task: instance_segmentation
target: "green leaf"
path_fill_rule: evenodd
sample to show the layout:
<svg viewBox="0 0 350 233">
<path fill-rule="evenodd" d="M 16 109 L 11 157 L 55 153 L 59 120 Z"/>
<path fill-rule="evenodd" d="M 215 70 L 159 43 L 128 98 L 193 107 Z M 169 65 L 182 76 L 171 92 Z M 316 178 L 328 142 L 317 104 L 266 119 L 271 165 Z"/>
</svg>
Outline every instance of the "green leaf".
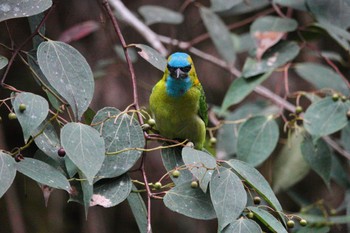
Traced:
<svg viewBox="0 0 350 233">
<path fill-rule="evenodd" d="M 100 170 L 97 175 L 98 177 L 105 178 L 117 177 L 130 169 L 137 161 L 140 157 L 142 152 L 137 150 L 133 150 L 132 148 L 144 148 L 145 142 L 143 132 L 138 122 L 125 113 L 121 113 L 118 109 L 110 107 L 106 107 L 97 112 L 92 122 L 92 124 L 97 131 L 100 132 L 105 142 L 106 148 L 105 147 L 107 153 L 111 153 L 120 151 L 127 148 L 131 149 L 121 153 L 107 155 Z"/>
<path fill-rule="evenodd" d="M 350 124 L 349 122 L 346 126 L 346 127 L 343 128 L 341 132 L 341 143 L 345 150 L 350 153 L 350 142 L 349 144 L 350 140 Z"/>
<path fill-rule="evenodd" d="M 0 198 L 2 197 L 9 188 L 13 182 L 16 175 L 16 171 L 15 160 L 9 155 L 0 150 Z"/>
<path fill-rule="evenodd" d="M 161 157 L 165 168 L 168 172 L 176 168 L 183 167 L 185 164 L 182 158 L 182 147 L 172 147 L 170 148 L 166 148 L 161 150 Z M 193 177 L 192 173 L 188 170 L 187 169 L 183 170 L 179 170 L 181 175 L 179 177 L 175 178 L 171 175 L 170 177 L 175 184 L 178 185 L 192 181 Z M 170 145 L 168 144 L 164 144 L 164 146 Z"/>
<path fill-rule="evenodd" d="M 256 32 L 263 32 L 267 31 L 280 32 L 290 32 L 296 30 L 298 24 L 296 20 L 289 18 L 284 18 L 273 16 L 263 16 L 265 17 L 260 17 L 256 20 L 253 23 L 250 28 L 250 31 L 252 35 Z"/>
<path fill-rule="evenodd" d="M 222 11 L 229 10 L 236 5 L 242 2 L 244 0 L 211 0 L 211 5 L 210 9 L 213 11 L 217 11 L 218 12 Z"/>
<path fill-rule="evenodd" d="M 27 17 L 38 14 L 46 10 L 51 7 L 53 1 L 49 0 L 33 0 L 29 1 L 17 0 L 12 0 L 10 1 L 1 1 L 0 4 L 0 22 L 9 19 L 14 18 Z"/>
<path fill-rule="evenodd" d="M 42 184 L 44 184 L 53 188 L 62 189 L 67 190 L 65 191 L 70 192 L 71 187 L 67 179 L 63 174 L 53 167 L 41 161 L 34 159 L 30 158 L 26 158 L 17 163 L 16 162 L 16 167 L 19 172 Z"/>
<path fill-rule="evenodd" d="M 302 155 L 301 149 L 301 144 L 303 140 L 303 133 L 298 133 L 296 132 L 291 134 L 290 138 L 288 138 L 288 142 L 283 146 L 276 159 L 274 162 L 272 171 L 273 171 L 272 175 L 273 185 L 273 190 L 277 193 L 283 190 L 287 190 L 288 189 L 301 180 L 309 173 L 310 169 L 309 165 L 304 159 Z"/>
<path fill-rule="evenodd" d="M 58 156 L 57 152 L 60 147 L 60 143 L 56 130 L 52 124 L 48 121 L 45 121 L 41 123 L 41 125 L 34 131 L 33 135 L 35 135 L 39 134 L 34 140 L 39 149 L 52 158 L 56 160 L 57 160 Z"/>
<path fill-rule="evenodd" d="M 350 181 L 348 172 L 344 165 L 348 165 L 346 164 L 344 164 L 341 159 L 335 156 L 332 156 L 332 160 L 331 165 L 332 165 L 331 172 L 331 179 L 339 185 L 344 187 L 348 189 L 350 186 Z"/>
<path fill-rule="evenodd" d="M 241 161 L 233 159 L 227 162 L 228 165 L 233 168 L 234 171 L 247 182 L 247 184 L 253 188 L 258 193 L 259 193 L 262 198 L 273 208 L 279 213 L 280 213 L 281 219 L 283 219 L 282 212 L 283 211 L 281 206 L 273 191 L 271 189 L 269 184 L 266 180 L 255 168 L 248 164 L 242 161 Z"/>
<path fill-rule="evenodd" d="M 91 127 L 80 123 L 67 123 L 61 130 L 61 143 L 66 152 L 66 156 L 68 156 L 72 161 L 82 172 L 86 177 L 89 183 L 92 184 L 94 178 L 97 173 L 100 169 L 105 158 L 105 144 L 103 139 L 100 135 L 98 131 Z"/>
<path fill-rule="evenodd" d="M 228 29 L 222 20 L 213 12 L 209 9 L 204 7 L 200 7 L 200 15 L 207 30 L 216 48 L 221 56 L 228 62 L 234 62 L 236 58 L 235 50 L 234 49 L 230 33 Z"/>
<path fill-rule="evenodd" d="M 257 218 L 269 229 L 273 232 L 283 233 L 287 233 L 286 229 L 283 226 L 274 216 L 265 210 L 261 208 L 255 207 L 247 207 L 248 210 L 252 211 Z"/>
<path fill-rule="evenodd" d="M 138 60 L 138 56 L 135 48 L 131 47 L 128 47 L 127 49 L 130 59 L 131 62 L 134 63 Z M 126 62 L 126 58 L 124 52 L 124 48 L 122 46 L 118 45 L 114 46 L 114 49 L 119 58 L 120 58 L 124 61 Z"/>
<path fill-rule="evenodd" d="M 277 68 L 289 62 L 295 58 L 300 52 L 300 48 L 296 42 L 284 41 L 274 46 L 264 54 L 261 60 L 253 59 L 248 57 L 245 63 L 243 68 L 242 75 L 245 78 L 250 78 L 259 75 Z"/>
<path fill-rule="evenodd" d="M 297 10 L 307 11 L 306 4 L 306 0 L 273 0 L 274 3 L 277 4 L 288 7 L 290 7 Z"/>
<path fill-rule="evenodd" d="M 271 4 L 268 0 L 249 0 L 249 2 L 245 1 L 243 1 L 239 4 L 235 6 L 230 10 L 227 12 L 225 12 L 225 15 L 239 15 L 247 13 L 258 10 L 267 6 Z"/>
<path fill-rule="evenodd" d="M 309 135 L 305 137 L 301 145 L 301 151 L 304 158 L 308 163 L 311 168 L 319 175 L 321 176 L 321 177 L 327 185 L 329 185 L 331 172 L 332 162 L 332 153 L 326 142 L 319 138 L 315 144 L 313 138 Z"/>
<path fill-rule="evenodd" d="M 348 109 L 347 108 L 346 104 L 341 101 L 333 101 L 331 97 L 326 97 L 319 101 L 312 103 L 308 108 L 305 113 L 304 118 L 304 127 L 310 134 L 314 136 L 319 137 L 331 134 L 338 131 L 343 128 L 347 125 L 347 118 L 346 113 Z"/>
<path fill-rule="evenodd" d="M 261 233 L 262 231 L 260 227 L 255 221 L 248 219 L 240 218 L 240 219 L 233 221 L 225 228 L 220 232 L 222 233 Z"/>
<path fill-rule="evenodd" d="M 259 85 L 268 78 L 270 77 L 271 73 L 272 72 L 269 72 L 258 76 L 247 79 L 246 79 L 242 77 L 235 79 L 231 84 L 224 98 L 222 105 L 222 111 L 226 110 L 231 106 L 240 102 L 253 91 L 255 87 Z"/>
<path fill-rule="evenodd" d="M 31 33 L 34 33 L 37 29 L 41 22 L 44 18 L 46 14 L 43 11 L 42 13 L 28 17 L 28 21 L 30 28 Z M 33 49 L 37 49 L 40 43 L 44 42 L 46 40 L 41 36 L 45 36 L 45 34 L 46 28 L 44 23 L 39 29 L 39 31 L 40 35 L 35 35 L 32 40 L 33 44 Z"/>
<path fill-rule="evenodd" d="M 125 174 L 125 175 L 112 179 L 105 179 L 98 182 L 94 185 L 94 193 L 91 198 L 90 206 L 100 205 L 106 208 L 112 207 L 117 205 L 126 199 L 129 195 L 131 191 L 132 185 L 131 180 L 129 176 Z"/>
<path fill-rule="evenodd" d="M 132 190 L 128 197 L 127 198 L 128 203 L 134 216 L 139 229 L 140 233 L 147 233 L 147 209 L 145 205 L 144 201 L 141 195 L 137 192 L 137 188 L 133 185 L 132 186 Z"/>
<path fill-rule="evenodd" d="M 13 104 L 14 110 L 17 116 L 19 122 L 22 128 L 24 139 L 26 143 L 30 136 L 36 136 L 32 134 L 35 133 L 34 132 L 46 118 L 48 114 L 49 110 L 48 102 L 42 97 L 34 94 L 26 92 L 23 92 L 16 95 Z M 23 112 L 19 108 L 20 104 L 26 104 L 26 108 Z"/>
<path fill-rule="evenodd" d="M 316 23 L 313 25 L 323 29 L 340 45 L 347 51 L 349 51 L 350 47 L 349 41 L 350 39 L 350 33 L 346 30 L 336 26 L 336 25 L 329 23 L 325 22 L 320 23 Z"/>
<path fill-rule="evenodd" d="M 82 194 L 80 197 L 83 199 L 79 200 L 80 202 L 84 207 L 85 212 L 85 216 L 87 219 L 88 214 L 88 210 L 90 206 L 93 193 L 93 185 L 88 181 L 86 176 L 80 171 L 79 172 L 79 178 L 82 180 L 80 181 Z"/>
<path fill-rule="evenodd" d="M 92 99 L 94 90 L 94 83 L 92 71 L 85 58 L 73 47 L 65 43 L 57 41 L 48 41 L 40 44 L 37 53 L 38 63 L 44 75 L 52 86 L 69 104 L 78 120 L 79 120 L 88 107 Z"/>
<path fill-rule="evenodd" d="M 295 66 L 295 70 L 300 77 L 314 85 L 318 89 L 332 89 L 340 92 L 345 95 L 349 95 L 350 91 L 342 77 L 338 75 L 335 71 L 328 67 L 321 64 L 311 63 L 300 63 Z"/>
<path fill-rule="evenodd" d="M 142 5 L 138 10 L 138 12 L 142 15 L 145 20 L 145 24 L 150 25 L 157 23 L 174 24 L 178 24 L 182 23 L 184 18 L 182 14 L 180 13 L 164 7 L 159 6 L 147 5 Z"/>
<path fill-rule="evenodd" d="M 188 147 L 184 147 L 182 150 L 182 157 L 184 162 L 188 168 L 189 171 L 198 179 L 200 188 L 205 192 L 207 191 L 207 188 L 214 170 L 216 167 L 216 161 L 213 156 L 207 153 Z"/>
<path fill-rule="evenodd" d="M 190 183 L 185 183 L 176 186 L 167 192 L 163 200 L 166 207 L 173 211 L 184 215 L 192 218 L 205 220 L 212 219 L 216 217 L 215 211 L 211 202 L 209 193 L 204 193 L 201 189 L 197 188 L 191 188 Z"/>
<path fill-rule="evenodd" d="M 241 160 L 249 163 L 253 166 L 257 166 L 264 162 L 273 151 L 277 144 L 279 136 L 279 129 L 277 124 L 271 116 L 267 117 L 263 116 L 257 116 L 249 119 L 242 124 L 238 132 L 237 145 L 237 158 Z"/>
<path fill-rule="evenodd" d="M 0 55 L 0 70 L 4 68 L 8 63 L 8 59 L 5 57 Z"/>
<path fill-rule="evenodd" d="M 229 169 L 221 167 L 217 170 L 215 170 L 212 176 L 210 184 L 210 193 L 212 201 L 218 220 L 219 230 L 221 230 L 227 226 L 232 220 L 236 219 L 240 216 L 244 209 L 246 205 L 247 201 L 247 195 L 243 185 L 239 177 L 235 174 Z"/>
<path fill-rule="evenodd" d="M 238 35 L 231 33 L 231 38 L 233 42 L 234 47 L 234 51 L 235 49 L 236 53 L 240 53 L 249 51 L 255 47 L 255 42 L 251 36 L 250 33 L 245 33 Z"/>
<path fill-rule="evenodd" d="M 159 52 L 152 48 L 146 45 L 142 44 L 131 44 L 128 46 L 133 46 L 139 49 L 138 54 L 148 62 L 156 68 L 163 72 L 165 70 L 167 62 L 166 60 Z"/>
</svg>

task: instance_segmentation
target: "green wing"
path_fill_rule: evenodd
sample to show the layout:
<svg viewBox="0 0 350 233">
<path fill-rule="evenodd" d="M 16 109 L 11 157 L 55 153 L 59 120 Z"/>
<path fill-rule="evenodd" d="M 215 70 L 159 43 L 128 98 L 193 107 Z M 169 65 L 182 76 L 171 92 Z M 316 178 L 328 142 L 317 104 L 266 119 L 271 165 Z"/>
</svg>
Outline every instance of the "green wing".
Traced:
<svg viewBox="0 0 350 233">
<path fill-rule="evenodd" d="M 200 91 L 201 97 L 200 95 L 199 103 L 199 107 L 198 114 L 203 120 L 206 126 L 208 125 L 208 107 L 206 101 L 205 93 L 201 85 L 198 86 L 198 87 Z"/>
</svg>

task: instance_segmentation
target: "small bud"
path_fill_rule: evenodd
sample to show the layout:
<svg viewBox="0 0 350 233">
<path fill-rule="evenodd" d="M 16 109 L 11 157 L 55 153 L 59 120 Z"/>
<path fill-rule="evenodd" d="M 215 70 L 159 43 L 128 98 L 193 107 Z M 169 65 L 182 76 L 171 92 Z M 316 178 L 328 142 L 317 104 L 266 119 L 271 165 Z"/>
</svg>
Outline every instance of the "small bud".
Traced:
<svg viewBox="0 0 350 233">
<path fill-rule="evenodd" d="M 152 118 L 150 118 L 147 123 L 152 127 L 156 125 L 156 121 Z"/>
<path fill-rule="evenodd" d="M 303 112 L 303 108 L 300 106 L 296 106 L 295 111 L 296 114 L 299 114 Z"/>
<path fill-rule="evenodd" d="M 65 148 L 61 148 L 57 151 L 58 155 L 58 156 L 63 157 L 67 154 L 66 153 L 64 149 Z"/>
<path fill-rule="evenodd" d="M 307 221 L 305 219 L 301 219 L 299 223 L 300 223 L 301 226 L 306 226 L 307 225 Z"/>
<path fill-rule="evenodd" d="M 20 112 L 24 112 L 25 111 L 27 106 L 25 104 L 21 103 L 19 106 L 19 108 Z"/>
<path fill-rule="evenodd" d="M 175 169 L 172 173 L 172 175 L 174 178 L 178 178 L 180 175 L 181 174 L 180 171 L 176 170 Z"/>
<path fill-rule="evenodd" d="M 254 204 L 259 205 L 261 202 L 261 198 L 259 196 L 255 196 L 253 199 Z"/>
<path fill-rule="evenodd" d="M 292 220 L 288 220 L 287 223 L 287 227 L 289 228 L 293 228 L 295 226 L 295 222 Z"/>
<path fill-rule="evenodd" d="M 194 189 L 198 188 L 198 182 L 196 181 L 192 181 L 191 184 L 191 188 L 195 188 Z"/>
<path fill-rule="evenodd" d="M 217 139 L 215 137 L 211 137 L 210 139 L 210 143 L 211 145 L 215 145 L 217 143 Z"/>
<path fill-rule="evenodd" d="M 249 212 L 247 215 L 247 216 L 249 219 L 253 219 L 254 217 L 254 213 L 253 212 Z"/>
<path fill-rule="evenodd" d="M 338 101 L 339 99 L 339 94 L 335 93 L 332 95 L 333 102 L 334 101 Z"/>
<path fill-rule="evenodd" d="M 15 113 L 11 112 L 8 114 L 8 118 L 11 120 L 13 120 L 17 119 L 17 117 Z"/>
<path fill-rule="evenodd" d="M 161 182 L 156 182 L 153 186 L 156 190 L 160 190 L 162 186 Z"/>
</svg>

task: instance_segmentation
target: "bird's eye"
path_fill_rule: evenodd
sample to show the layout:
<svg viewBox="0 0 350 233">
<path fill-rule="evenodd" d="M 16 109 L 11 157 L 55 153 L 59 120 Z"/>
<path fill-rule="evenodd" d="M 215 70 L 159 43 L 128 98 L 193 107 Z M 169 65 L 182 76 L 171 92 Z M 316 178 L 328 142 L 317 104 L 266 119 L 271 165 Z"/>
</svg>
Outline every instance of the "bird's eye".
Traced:
<svg viewBox="0 0 350 233">
<path fill-rule="evenodd" d="M 171 74 L 173 72 L 177 69 L 176 68 L 169 65 L 167 65 L 167 68 Z"/>
<path fill-rule="evenodd" d="M 191 66 L 189 65 L 190 66 L 181 67 L 180 70 L 186 73 L 187 73 L 191 70 Z"/>
</svg>

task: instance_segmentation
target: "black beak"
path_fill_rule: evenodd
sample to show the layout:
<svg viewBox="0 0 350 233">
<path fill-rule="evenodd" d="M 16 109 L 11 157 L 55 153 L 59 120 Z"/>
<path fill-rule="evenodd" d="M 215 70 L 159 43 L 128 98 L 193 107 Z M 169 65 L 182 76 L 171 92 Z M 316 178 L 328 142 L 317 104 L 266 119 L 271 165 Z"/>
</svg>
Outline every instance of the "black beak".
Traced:
<svg viewBox="0 0 350 233">
<path fill-rule="evenodd" d="M 186 78 L 188 76 L 186 72 L 183 72 L 180 68 L 176 68 L 178 69 L 172 71 L 171 73 L 170 71 L 170 76 L 176 79 L 182 78 Z"/>
</svg>

